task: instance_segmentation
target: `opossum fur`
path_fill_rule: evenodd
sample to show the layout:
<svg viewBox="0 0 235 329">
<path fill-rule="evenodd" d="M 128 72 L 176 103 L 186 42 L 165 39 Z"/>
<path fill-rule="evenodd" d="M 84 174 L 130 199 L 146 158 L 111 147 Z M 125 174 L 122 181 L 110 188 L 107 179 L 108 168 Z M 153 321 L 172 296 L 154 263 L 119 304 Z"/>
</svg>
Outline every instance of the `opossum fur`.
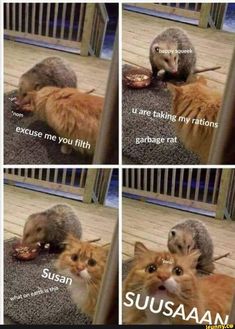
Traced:
<svg viewBox="0 0 235 329">
<path fill-rule="evenodd" d="M 213 243 L 209 233 L 206 227 L 203 222 L 196 220 L 191 220 L 189 219 L 174 226 L 170 231 L 168 237 L 168 248 L 170 252 L 184 255 L 188 254 L 194 250 L 200 250 L 200 256 L 198 260 L 197 269 L 200 272 L 205 273 L 209 273 L 213 272 L 214 268 L 213 259 Z"/>
<path fill-rule="evenodd" d="M 27 93 L 31 91 L 38 90 L 46 86 L 68 87 L 77 88 L 77 79 L 76 75 L 67 62 L 58 57 L 48 57 L 35 65 L 20 77 L 18 89 L 18 94 L 19 102 L 22 106 L 28 102 Z"/>
<path fill-rule="evenodd" d="M 77 215 L 71 207 L 67 205 L 59 204 L 44 211 L 32 214 L 28 218 L 25 224 L 23 234 L 23 243 L 27 245 L 35 245 L 38 243 L 45 244 L 49 243 L 52 247 L 59 247 L 65 240 L 68 234 L 72 233 L 74 237 L 80 239 L 82 235 L 82 229 L 81 224 Z"/>
<path fill-rule="evenodd" d="M 189 76 L 194 73 L 195 69 L 196 61 L 196 53 L 195 49 L 186 32 L 181 29 L 177 28 L 167 28 L 162 32 L 155 37 L 150 46 L 150 50 L 149 57 L 152 68 L 153 74 L 156 77 L 161 70 L 165 71 L 165 75 L 175 79 L 180 80 L 186 81 Z M 180 50 L 187 51 L 192 51 L 187 53 L 176 53 Z M 170 53 L 164 53 L 164 51 L 173 51 Z"/>
</svg>

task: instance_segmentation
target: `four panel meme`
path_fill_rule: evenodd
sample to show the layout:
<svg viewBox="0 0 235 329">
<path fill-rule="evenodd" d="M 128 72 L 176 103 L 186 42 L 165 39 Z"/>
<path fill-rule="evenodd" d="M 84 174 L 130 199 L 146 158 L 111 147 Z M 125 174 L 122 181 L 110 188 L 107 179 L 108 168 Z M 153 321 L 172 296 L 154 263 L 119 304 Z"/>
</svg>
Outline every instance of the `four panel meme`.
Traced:
<svg viewBox="0 0 235 329">
<path fill-rule="evenodd" d="M 2 163 L 1 208 L 0 323 L 6 325 L 151 325 L 159 327 L 163 325 L 202 325 L 206 328 L 233 328 L 235 318 L 235 2 L 126 2 L 122 0 L 109 2 L 5 2 L 1 2 L 2 60 Z"/>
</svg>

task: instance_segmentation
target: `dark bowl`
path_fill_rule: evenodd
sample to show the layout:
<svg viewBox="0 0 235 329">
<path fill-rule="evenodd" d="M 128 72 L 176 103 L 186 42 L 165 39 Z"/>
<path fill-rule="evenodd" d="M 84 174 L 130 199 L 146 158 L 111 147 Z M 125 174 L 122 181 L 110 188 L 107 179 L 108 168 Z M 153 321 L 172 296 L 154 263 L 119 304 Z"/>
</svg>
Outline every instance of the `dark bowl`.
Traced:
<svg viewBox="0 0 235 329">
<path fill-rule="evenodd" d="M 27 261 L 30 260 L 35 259 L 39 253 L 39 251 L 38 247 L 30 247 L 20 242 L 19 242 L 13 245 L 13 256 L 19 260 Z"/>
<path fill-rule="evenodd" d="M 151 83 L 152 79 L 152 72 L 149 70 L 150 69 L 133 67 L 133 68 L 127 68 L 123 74 L 123 78 L 126 85 L 127 86 L 131 88 L 138 89 L 144 88 L 148 87 Z"/>
</svg>

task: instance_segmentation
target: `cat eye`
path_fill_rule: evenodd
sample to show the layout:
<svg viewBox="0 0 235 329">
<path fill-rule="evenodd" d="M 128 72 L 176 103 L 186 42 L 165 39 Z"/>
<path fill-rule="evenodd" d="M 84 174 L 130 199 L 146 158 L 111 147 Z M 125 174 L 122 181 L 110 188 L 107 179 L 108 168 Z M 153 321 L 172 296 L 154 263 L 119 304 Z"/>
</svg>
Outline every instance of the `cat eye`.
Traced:
<svg viewBox="0 0 235 329">
<path fill-rule="evenodd" d="M 166 61 L 164 62 L 169 63 L 169 60 L 167 59 L 164 60 Z"/>
<path fill-rule="evenodd" d="M 146 267 L 145 271 L 149 273 L 153 273 L 154 272 L 157 270 L 157 266 L 154 264 L 150 264 Z"/>
<path fill-rule="evenodd" d="M 182 250 L 182 246 L 180 245 L 178 245 L 178 247 L 181 251 Z"/>
<path fill-rule="evenodd" d="M 175 267 L 172 272 L 178 276 L 183 275 L 183 269 L 180 267 Z"/>
<path fill-rule="evenodd" d="M 36 231 L 39 232 L 42 230 L 41 226 L 40 228 L 39 226 Z"/>
<path fill-rule="evenodd" d="M 96 260 L 95 260 L 91 258 L 89 259 L 88 260 L 88 265 L 91 266 L 95 266 L 96 264 Z"/>
<path fill-rule="evenodd" d="M 77 261 L 78 259 L 78 255 L 76 254 L 72 254 L 71 257 L 72 262 L 73 261 Z"/>
</svg>

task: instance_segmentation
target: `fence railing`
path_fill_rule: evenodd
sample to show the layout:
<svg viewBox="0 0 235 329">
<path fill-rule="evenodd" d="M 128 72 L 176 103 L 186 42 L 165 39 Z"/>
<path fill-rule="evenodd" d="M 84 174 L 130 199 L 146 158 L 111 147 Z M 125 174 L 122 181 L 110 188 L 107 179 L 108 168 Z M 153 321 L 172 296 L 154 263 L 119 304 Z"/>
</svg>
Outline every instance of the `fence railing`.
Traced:
<svg viewBox="0 0 235 329">
<path fill-rule="evenodd" d="M 96 4 L 86 4 L 86 11 L 84 23 L 84 28 L 82 40 L 81 51 L 81 55 L 85 56 L 89 54 L 98 56 L 99 57 L 101 53 L 104 41 L 108 20 L 108 15 L 106 9 L 105 4 L 98 3 Z"/>
<path fill-rule="evenodd" d="M 216 211 L 218 195 L 219 191 L 221 174 L 221 169 L 124 169 L 123 174 L 123 192 L 133 194 L 147 198 L 151 198 L 162 201 L 172 202 L 181 205 L 185 205 L 191 207 L 198 208 L 210 211 Z"/>
<path fill-rule="evenodd" d="M 209 26 L 213 28 L 221 29 L 223 25 L 224 18 L 227 8 L 227 4 L 223 3 L 129 3 L 128 5 L 160 12 L 177 15 L 196 20 L 198 20 L 198 25 L 201 27 L 206 28 Z"/>
<path fill-rule="evenodd" d="M 180 169 L 123 169 L 123 192 L 129 194 L 138 196 L 145 199 L 151 199 L 175 204 L 181 207 L 185 206 L 212 212 L 214 212 L 216 219 L 235 220 L 235 169 L 207 169 L 199 168 L 191 169 L 184 168 Z"/>
<path fill-rule="evenodd" d="M 83 196 L 86 183 L 87 169 L 83 169 L 79 170 L 75 169 L 46 169 L 40 168 L 42 169 L 4 169 L 4 178 L 9 181 L 13 181 L 28 184 L 30 184 L 58 191 L 75 194 Z"/>
<path fill-rule="evenodd" d="M 86 56 L 89 54 L 100 56 L 106 31 L 108 19 L 108 15 L 104 4 L 68 3 L 4 3 L 4 35 L 13 39 L 20 38 L 29 40 L 32 42 L 41 42 L 48 43 L 52 46 L 61 46 L 76 49 L 81 51 L 81 55 Z"/>
<path fill-rule="evenodd" d="M 230 182 L 228 190 L 228 196 L 227 200 L 226 207 L 228 214 L 229 218 L 235 220 L 235 172 L 234 169 L 231 173 Z"/>
<path fill-rule="evenodd" d="M 77 195 L 82 197 L 83 202 L 89 203 L 94 202 L 102 204 L 105 203 L 112 175 L 112 169 L 68 169 L 58 169 L 60 168 L 52 169 L 53 168 L 47 169 L 42 168 L 40 169 L 26 169 L 21 168 L 17 169 L 4 169 L 4 178 L 8 184 L 21 183 L 30 184 L 32 185 L 49 189 L 53 191 L 58 191 Z"/>
<path fill-rule="evenodd" d="M 212 145 L 210 149 L 209 163 L 214 164 L 234 164 L 235 156 L 234 140 L 235 136 L 235 95 L 234 91 L 235 79 L 235 49 L 234 49 L 232 58 L 225 89 L 225 92 L 223 96 L 223 102 L 222 107 L 218 116 L 218 121 L 220 129 L 217 129 L 214 133 Z"/>
</svg>

